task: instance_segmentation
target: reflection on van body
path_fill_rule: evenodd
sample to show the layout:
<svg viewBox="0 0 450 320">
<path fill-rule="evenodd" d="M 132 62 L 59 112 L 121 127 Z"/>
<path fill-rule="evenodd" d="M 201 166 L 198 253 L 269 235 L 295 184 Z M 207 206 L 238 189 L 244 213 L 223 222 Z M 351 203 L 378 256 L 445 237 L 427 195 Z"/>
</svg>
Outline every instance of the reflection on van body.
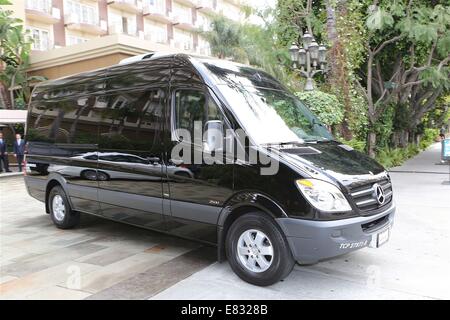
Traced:
<svg viewBox="0 0 450 320">
<path fill-rule="evenodd" d="M 125 180 L 138 180 L 161 181 L 163 177 L 156 177 L 156 173 L 162 172 L 162 166 L 158 163 L 153 162 L 154 159 L 150 158 L 146 159 L 135 155 L 130 154 L 113 152 L 109 153 L 104 153 L 92 152 L 70 158 L 73 160 L 85 160 L 90 161 L 96 164 L 99 163 L 104 164 L 106 168 L 108 164 L 116 164 L 122 166 L 123 171 L 101 170 L 94 169 L 87 167 L 82 167 L 62 165 L 57 165 L 53 164 L 48 167 L 48 172 L 56 172 L 67 178 L 80 178 L 88 180 L 100 181 L 124 179 Z M 178 167 L 169 164 L 166 168 L 170 175 L 178 175 L 182 177 L 193 178 L 193 174 L 188 168 Z M 136 174 L 135 171 L 146 173 L 147 174 Z"/>
<path fill-rule="evenodd" d="M 59 228 L 70 228 L 77 224 L 83 212 L 134 225 L 216 245 L 220 261 L 228 259 L 233 270 L 244 280 L 259 285 L 270 285 L 287 276 L 295 263 L 312 263 L 368 246 L 380 246 L 388 239 L 395 212 L 392 187 L 388 172 L 372 159 L 338 142 L 306 107 L 274 78 L 260 70 L 227 61 L 193 57 L 182 54 L 156 54 L 139 57 L 135 61 L 39 84 L 33 91 L 28 110 L 26 137 L 28 144 L 26 185 L 30 195 L 44 202 L 53 221 Z M 197 122 L 233 133 L 223 142 L 232 144 L 237 153 L 231 155 L 233 161 L 186 163 L 181 155 L 172 154 L 172 149 L 182 143 L 177 130 L 192 133 Z M 262 164 L 249 161 L 250 150 L 262 152 L 278 163 L 276 175 L 261 175 Z M 207 136 L 201 143 L 188 142 L 190 154 L 199 152 L 211 157 L 215 151 L 213 141 Z M 246 155 L 238 159 L 236 154 Z"/>
</svg>

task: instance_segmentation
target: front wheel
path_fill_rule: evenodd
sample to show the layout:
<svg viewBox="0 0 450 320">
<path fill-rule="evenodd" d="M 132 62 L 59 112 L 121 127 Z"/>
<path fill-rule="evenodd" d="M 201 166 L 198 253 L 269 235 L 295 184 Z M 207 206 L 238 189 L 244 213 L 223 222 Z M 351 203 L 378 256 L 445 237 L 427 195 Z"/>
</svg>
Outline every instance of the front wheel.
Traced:
<svg viewBox="0 0 450 320">
<path fill-rule="evenodd" d="M 232 225 L 227 235 L 226 246 L 227 258 L 234 272 L 243 280 L 256 285 L 263 286 L 271 285 L 285 278 L 291 271 L 295 263 L 288 244 L 279 228 L 276 226 L 276 222 L 261 212 L 256 212 L 243 215 L 236 220 Z"/>
<path fill-rule="evenodd" d="M 50 215 L 53 222 L 58 228 L 65 229 L 69 229 L 75 227 L 79 223 L 80 219 L 80 213 L 76 212 L 71 209 L 70 204 L 66 195 L 64 191 L 61 186 L 56 186 L 51 189 L 49 194 L 48 201 L 50 211 Z"/>
</svg>

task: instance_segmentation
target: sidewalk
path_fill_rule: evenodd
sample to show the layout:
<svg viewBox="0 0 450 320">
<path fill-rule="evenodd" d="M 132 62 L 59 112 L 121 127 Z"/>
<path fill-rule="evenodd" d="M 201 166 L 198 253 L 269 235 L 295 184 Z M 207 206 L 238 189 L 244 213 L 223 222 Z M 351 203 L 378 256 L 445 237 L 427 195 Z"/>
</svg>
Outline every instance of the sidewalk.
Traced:
<svg viewBox="0 0 450 320">
<path fill-rule="evenodd" d="M 421 153 L 415 157 L 405 162 L 402 166 L 393 168 L 389 171 L 394 172 L 417 172 L 432 173 L 436 173 L 449 174 L 449 165 L 441 163 L 441 143 L 435 143 L 429 147 L 426 151 Z"/>
<path fill-rule="evenodd" d="M 281 282 L 269 287 L 260 288 L 243 282 L 234 275 L 227 263 L 216 263 L 156 295 L 152 299 L 314 299 L 450 299 L 450 278 L 447 273 L 450 268 L 450 185 L 442 185 L 443 181 L 448 179 L 446 166 L 434 164 L 440 161 L 440 144 L 436 144 L 399 167 L 395 168 L 391 174 L 397 208 L 395 222 L 390 241 L 379 249 L 365 248 L 356 252 L 310 266 L 295 266 L 290 276 Z"/>
</svg>

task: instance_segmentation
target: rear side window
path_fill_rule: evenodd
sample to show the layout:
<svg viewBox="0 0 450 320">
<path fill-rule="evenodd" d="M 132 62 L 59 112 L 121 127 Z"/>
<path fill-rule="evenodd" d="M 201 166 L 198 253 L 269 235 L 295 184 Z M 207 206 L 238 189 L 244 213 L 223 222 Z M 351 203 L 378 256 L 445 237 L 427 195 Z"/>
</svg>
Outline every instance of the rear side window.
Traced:
<svg viewBox="0 0 450 320">
<path fill-rule="evenodd" d="M 156 88 L 151 88 L 143 90 L 126 91 L 124 90 L 120 91 L 115 94 L 109 94 L 105 99 L 106 102 L 103 109 L 97 109 L 97 115 L 100 119 L 99 124 L 99 145 L 100 149 L 109 150 L 126 150 L 143 151 L 147 152 L 157 148 L 161 148 L 162 134 L 164 118 L 163 108 L 166 101 L 166 95 L 164 90 Z M 111 161 L 129 161 L 124 159 Z"/>
</svg>

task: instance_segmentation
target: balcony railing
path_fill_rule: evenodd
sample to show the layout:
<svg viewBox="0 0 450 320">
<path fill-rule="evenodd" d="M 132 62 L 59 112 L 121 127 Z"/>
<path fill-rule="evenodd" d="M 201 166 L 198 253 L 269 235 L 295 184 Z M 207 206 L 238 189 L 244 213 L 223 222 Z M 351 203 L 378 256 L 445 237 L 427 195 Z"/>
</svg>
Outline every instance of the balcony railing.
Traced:
<svg viewBox="0 0 450 320">
<path fill-rule="evenodd" d="M 65 24 L 68 29 L 75 30 L 97 35 L 104 35 L 107 31 L 107 25 L 106 21 L 102 20 L 99 21 L 98 18 L 90 19 L 86 17 L 73 13 L 68 13 L 70 14 L 65 15 L 64 20 Z"/>
<path fill-rule="evenodd" d="M 148 18 L 159 22 L 166 23 L 171 23 L 171 16 L 167 15 L 165 3 L 165 2 L 160 1 L 162 2 L 158 2 L 154 5 L 148 5 L 144 6 L 143 11 L 143 15 Z"/>
<path fill-rule="evenodd" d="M 25 8 L 31 10 L 33 10 L 49 14 L 51 14 L 52 8 L 52 1 L 50 0 L 27 0 L 25 4 Z"/>
<path fill-rule="evenodd" d="M 33 0 L 28 0 L 25 5 L 26 11 L 26 15 L 28 19 L 42 22 L 46 23 L 51 24 L 57 23 L 61 18 L 60 9 L 53 7 L 50 0 L 39 0 L 31 1 Z"/>
<path fill-rule="evenodd" d="M 173 25 L 177 27 L 178 28 L 186 30 L 192 30 L 196 28 L 192 21 L 192 17 L 191 15 L 187 15 L 180 12 L 178 13 L 171 12 L 170 15 L 171 20 Z"/>
<path fill-rule="evenodd" d="M 195 24 L 195 28 L 199 29 L 197 30 L 203 32 L 211 31 L 212 27 L 211 26 L 211 22 L 201 21 L 203 20 L 197 20 Z"/>
<path fill-rule="evenodd" d="M 43 41 L 39 43 L 35 40 L 31 38 L 32 43 L 31 48 L 31 50 L 36 51 L 45 51 L 50 50 L 55 48 L 55 46 L 53 42 L 48 38 L 44 40 L 45 39 L 42 39 Z"/>
<path fill-rule="evenodd" d="M 148 41 L 150 41 L 154 43 L 164 44 L 168 44 L 167 35 L 166 37 L 160 36 L 153 34 L 149 33 L 145 33 L 144 35 L 144 39 Z"/>
<path fill-rule="evenodd" d="M 196 6 L 199 11 L 209 14 L 211 14 L 215 13 L 216 9 L 214 4 L 214 0 L 196 0 Z"/>
<path fill-rule="evenodd" d="M 177 2 L 186 6 L 192 7 L 196 7 L 197 5 L 197 0 L 173 0 L 173 1 Z"/>
<path fill-rule="evenodd" d="M 170 41 L 170 46 L 173 48 L 187 51 L 191 51 L 193 47 L 194 46 L 190 43 L 189 42 L 172 39 Z"/>
<path fill-rule="evenodd" d="M 142 12 L 143 4 L 142 6 L 142 1 L 138 0 L 108 0 L 108 5 L 119 10 L 121 10 L 133 13 L 138 13 Z"/>
</svg>

